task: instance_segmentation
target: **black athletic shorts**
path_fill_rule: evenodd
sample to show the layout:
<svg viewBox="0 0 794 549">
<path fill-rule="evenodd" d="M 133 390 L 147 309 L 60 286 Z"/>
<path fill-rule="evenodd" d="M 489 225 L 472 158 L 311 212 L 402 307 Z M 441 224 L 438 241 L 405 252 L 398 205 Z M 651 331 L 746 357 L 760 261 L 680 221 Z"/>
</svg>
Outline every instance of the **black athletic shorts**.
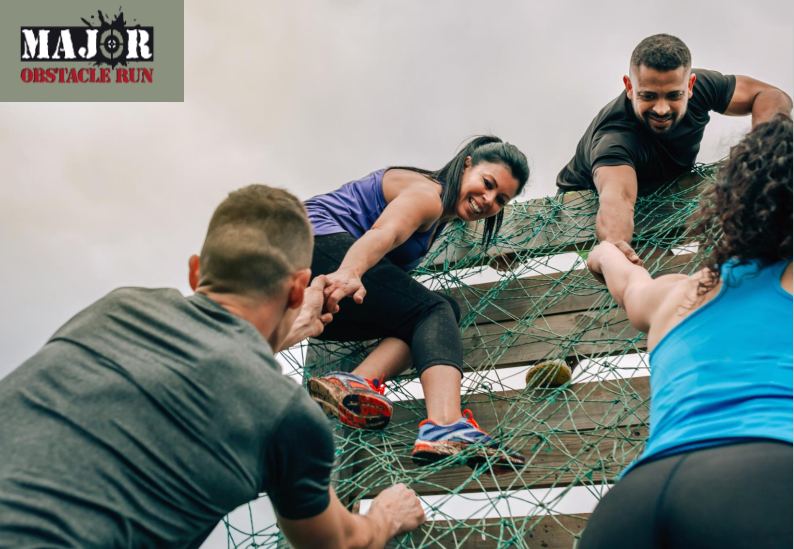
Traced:
<svg viewBox="0 0 794 549">
<path fill-rule="evenodd" d="M 426 369 L 435 365 L 450 365 L 462 371 L 463 360 L 461 339 L 458 324 L 460 317 L 460 310 L 455 300 L 443 293 L 429 290 L 385 257 L 363 275 L 362 282 L 367 292 L 362 304 L 357 304 L 349 297 L 339 302 L 340 310 L 318 339 L 329 341 L 360 341 L 392 337 L 405 341 L 411 348 L 413 364 L 419 375 Z M 356 239 L 347 232 L 315 237 L 314 255 L 311 268 L 313 276 L 335 272 Z"/>
<path fill-rule="evenodd" d="M 611 489 L 597 507 L 586 527 L 578 549 L 772 549 L 792 547 L 792 445 L 772 440 L 756 439 L 752 441 L 685 452 L 645 463 L 632 470 Z"/>
</svg>

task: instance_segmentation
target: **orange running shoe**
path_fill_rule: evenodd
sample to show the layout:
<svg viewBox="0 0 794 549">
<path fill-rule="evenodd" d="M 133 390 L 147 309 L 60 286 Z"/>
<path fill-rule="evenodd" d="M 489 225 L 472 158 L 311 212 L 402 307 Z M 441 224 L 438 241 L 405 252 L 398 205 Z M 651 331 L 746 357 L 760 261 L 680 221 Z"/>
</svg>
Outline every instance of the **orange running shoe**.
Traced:
<svg viewBox="0 0 794 549">
<path fill-rule="evenodd" d="M 382 379 L 371 380 L 355 374 L 343 372 L 332 372 L 323 376 L 309 379 L 308 384 L 309 392 L 313 399 L 319 403 L 326 415 L 338 417 L 343 424 L 353 428 L 379 430 L 386 428 L 392 415 L 393 406 L 390 400 L 384 396 L 385 385 Z"/>
</svg>

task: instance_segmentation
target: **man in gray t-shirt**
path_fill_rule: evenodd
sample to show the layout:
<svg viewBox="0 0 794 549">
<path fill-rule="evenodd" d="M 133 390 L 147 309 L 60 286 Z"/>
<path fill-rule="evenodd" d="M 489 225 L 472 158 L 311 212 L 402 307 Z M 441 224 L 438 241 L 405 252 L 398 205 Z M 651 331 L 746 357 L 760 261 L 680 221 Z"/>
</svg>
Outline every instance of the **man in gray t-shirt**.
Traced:
<svg viewBox="0 0 794 549">
<path fill-rule="evenodd" d="M 346 525 L 377 546 L 398 532 L 414 528 L 424 519 L 415 495 L 404 487 L 391 489 L 367 522 L 346 512 L 328 485 L 334 462 L 334 443 L 326 417 L 300 386 L 282 375 L 272 352 L 320 331 L 328 315 L 321 316 L 323 279 L 305 292 L 310 301 L 301 310 L 311 254 L 311 233 L 300 203 L 286 192 L 253 185 L 230 195 L 214 214 L 202 254 L 191 258 L 191 283 L 197 291 L 188 299 L 173 289 L 122 288 L 114 291 L 71 318 L 39 352 L 0 382 L 0 547 L 198 547 L 225 514 L 263 492 L 271 499 L 284 531 L 295 547 L 316 547 L 312 535 L 342 539 Z"/>
</svg>

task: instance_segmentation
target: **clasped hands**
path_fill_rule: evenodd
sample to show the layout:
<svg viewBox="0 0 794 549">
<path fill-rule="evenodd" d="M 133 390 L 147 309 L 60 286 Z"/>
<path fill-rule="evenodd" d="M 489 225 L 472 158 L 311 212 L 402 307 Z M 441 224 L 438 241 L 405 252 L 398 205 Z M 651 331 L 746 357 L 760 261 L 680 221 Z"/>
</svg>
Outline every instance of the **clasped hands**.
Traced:
<svg viewBox="0 0 794 549">
<path fill-rule="evenodd" d="M 339 308 L 338 302 L 345 297 L 350 296 L 358 303 L 362 304 L 366 291 L 358 275 L 352 271 L 340 270 L 328 275 L 318 275 L 306 289 L 304 293 L 304 300 L 299 313 L 288 335 L 281 346 L 282 350 L 310 337 L 316 337 L 322 333 L 326 325 L 332 321 L 333 315 L 338 312 Z"/>
<path fill-rule="evenodd" d="M 606 248 L 613 247 L 620 251 L 629 261 L 635 265 L 642 267 L 644 263 L 630 245 L 625 241 L 610 242 L 606 241 L 599 244 L 588 253 L 586 265 L 593 277 L 601 283 L 606 284 L 603 274 L 602 263 Z"/>
</svg>

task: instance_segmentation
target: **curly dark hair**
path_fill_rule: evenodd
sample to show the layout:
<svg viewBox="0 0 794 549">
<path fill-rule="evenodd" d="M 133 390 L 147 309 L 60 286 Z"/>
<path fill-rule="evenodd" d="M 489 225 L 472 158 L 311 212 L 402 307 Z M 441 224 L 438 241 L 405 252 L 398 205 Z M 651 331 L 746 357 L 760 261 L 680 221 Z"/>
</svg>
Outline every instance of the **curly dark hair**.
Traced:
<svg viewBox="0 0 794 549">
<path fill-rule="evenodd" d="M 701 249 L 712 250 L 707 261 L 707 278 L 699 284 L 698 295 L 702 295 L 719 285 L 721 266 L 732 260 L 744 265 L 756 260 L 764 265 L 784 260 L 792 261 L 792 119 L 784 114 L 777 114 L 772 119 L 757 126 L 738 144 L 732 147 L 727 161 L 718 173 L 717 182 L 704 196 L 698 216 L 699 221 L 695 234 L 704 237 Z"/>
</svg>

